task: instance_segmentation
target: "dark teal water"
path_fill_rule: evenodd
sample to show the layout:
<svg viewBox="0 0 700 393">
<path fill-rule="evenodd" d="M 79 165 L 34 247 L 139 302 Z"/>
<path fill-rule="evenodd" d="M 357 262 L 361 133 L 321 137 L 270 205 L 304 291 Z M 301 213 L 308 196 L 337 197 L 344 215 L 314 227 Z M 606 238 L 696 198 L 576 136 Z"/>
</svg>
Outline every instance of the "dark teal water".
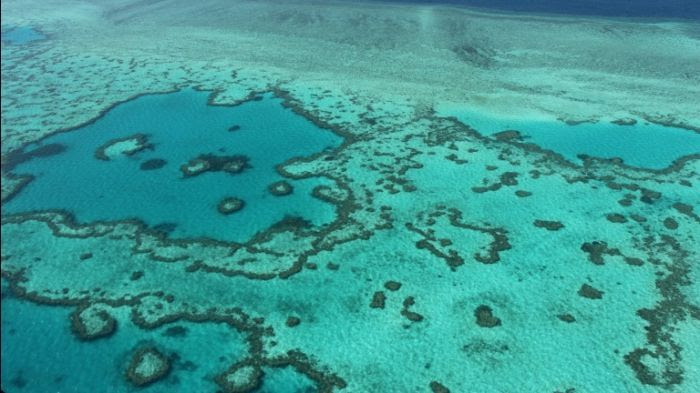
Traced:
<svg viewBox="0 0 700 393">
<path fill-rule="evenodd" d="M 325 178 L 290 181 L 295 191 L 289 196 L 273 196 L 267 189 L 269 184 L 283 179 L 274 166 L 294 157 L 307 156 L 339 145 L 343 139 L 330 131 L 319 128 L 306 119 L 283 107 L 280 99 L 269 96 L 233 107 L 207 105 L 208 92 L 185 90 L 176 93 L 144 96 L 117 106 L 93 123 L 70 132 L 53 135 L 37 145 L 27 146 L 27 151 L 43 146 L 62 145 L 66 150 L 46 157 L 37 157 L 16 166 L 12 172 L 19 174 L 30 174 L 36 177 L 11 200 L 2 206 L 5 214 L 50 209 L 64 209 L 74 214 L 79 222 L 106 220 L 138 219 L 151 226 L 169 227 L 173 237 L 205 237 L 236 241 L 243 241 L 287 216 L 300 216 L 319 226 L 332 221 L 335 216 L 335 207 L 311 196 L 312 189 L 317 185 L 330 183 Z M 249 157 L 250 168 L 239 174 L 223 172 L 207 172 L 194 177 L 184 178 L 179 167 L 201 154 L 212 154 L 220 156 L 243 155 Z M 108 161 L 95 159 L 95 151 L 111 139 L 127 137 L 138 133 L 146 134 L 153 147 L 130 156 L 123 155 Z M 217 211 L 217 204 L 225 197 L 241 198 L 246 206 L 235 214 L 223 215 Z M 165 165 L 157 169 L 143 170 L 142 164 L 153 159 L 165 160 Z M 230 131 L 231 126 L 239 126 L 238 130 Z"/>
<path fill-rule="evenodd" d="M 564 0 L 395 0 L 390 2 L 405 3 L 444 4 L 473 7 L 503 11 L 539 13 L 594 16 L 647 18 L 700 19 L 700 1 L 693 0 Z"/>
</svg>

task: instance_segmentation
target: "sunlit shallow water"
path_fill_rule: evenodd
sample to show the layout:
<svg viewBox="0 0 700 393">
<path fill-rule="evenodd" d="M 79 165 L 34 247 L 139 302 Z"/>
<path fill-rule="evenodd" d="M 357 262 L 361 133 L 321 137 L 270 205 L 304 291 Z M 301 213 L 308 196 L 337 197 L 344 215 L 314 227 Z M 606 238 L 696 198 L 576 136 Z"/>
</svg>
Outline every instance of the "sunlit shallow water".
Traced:
<svg viewBox="0 0 700 393">
<path fill-rule="evenodd" d="M 19 45 L 29 43 L 33 41 L 43 40 L 47 37 L 40 32 L 31 27 L 27 26 L 19 26 L 6 29 L 2 34 L 1 40 L 10 44 Z"/>
<path fill-rule="evenodd" d="M 643 168 L 662 169 L 672 165 L 674 161 L 684 156 L 700 153 L 700 133 L 684 129 L 659 125 L 635 119 L 636 123 L 631 125 L 621 125 L 608 122 L 586 122 L 574 125 L 569 125 L 561 121 L 553 120 L 535 120 L 499 117 L 480 112 L 453 108 L 446 108 L 439 113 L 445 116 L 453 116 L 485 135 L 490 136 L 503 131 L 510 130 L 518 131 L 524 138 L 525 142 L 533 143 L 560 154 L 574 163 L 581 163 L 581 155 L 602 158 L 621 158 L 626 165 Z"/>
</svg>

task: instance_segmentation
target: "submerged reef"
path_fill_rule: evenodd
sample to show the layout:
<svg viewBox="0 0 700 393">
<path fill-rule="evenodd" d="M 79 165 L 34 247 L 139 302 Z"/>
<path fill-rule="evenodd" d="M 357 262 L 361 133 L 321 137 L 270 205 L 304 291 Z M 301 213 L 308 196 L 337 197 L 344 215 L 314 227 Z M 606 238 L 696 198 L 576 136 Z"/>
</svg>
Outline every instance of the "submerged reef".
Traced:
<svg viewBox="0 0 700 393">
<path fill-rule="evenodd" d="M 98 304 L 88 306 L 84 306 L 77 309 L 71 314 L 71 326 L 72 330 L 76 336 L 83 340 L 92 340 L 109 336 L 115 333 L 117 323 L 115 318 L 109 314 L 108 310 Z"/>
<path fill-rule="evenodd" d="M 133 355 L 126 373 L 126 378 L 133 384 L 140 387 L 151 384 L 164 377 L 170 372 L 171 368 L 170 360 L 157 349 L 152 347 L 146 347 L 137 350 Z"/>
<path fill-rule="evenodd" d="M 255 23 L 205 4 L 183 16 L 178 6 L 156 12 L 142 6 L 102 9 L 106 33 L 84 38 L 84 24 L 46 22 L 62 39 L 3 46 L 2 260 L 3 301 L 24 302 L 38 310 L 65 309 L 64 321 L 77 346 L 112 345 L 107 368 L 122 360 L 118 378 L 122 391 L 148 385 L 168 390 L 197 370 L 201 390 L 235 392 L 308 388 L 321 392 L 486 392 L 695 391 L 700 384 L 697 367 L 698 295 L 700 154 L 681 156 L 664 168 L 633 167 L 620 160 L 586 156 L 578 161 L 539 146 L 511 126 L 488 135 L 466 119 L 443 116 L 435 109 L 441 97 L 463 104 L 520 107 L 562 122 L 619 125 L 630 131 L 646 120 L 698 132 L 692 108 L 661 106 L 651 101 L 680 102 L 692 97 L 674 80 L 693 80 L 683 61 L 667 80 L 654 66 L 676 64 L 661 56 L 641 57 L 634 65 L 580 48 L 568 50 L 579 37 L 606 45 L 624 35 L 669 42 L 673 28 L 603 21 L 572 23 L 531 20 L 523 31 L 516 17 L 471 15 L 469 25 L 454 17 L 463 11 L 428 8 L 419 13 L 381 5 L 347 19 L 340 4 L 322 12 L 306 6 L 247 2 L 266 19 Z M 224 19 L 215 39 L 197 39 L 203 50 L 179 38 L 178 28 L 198 34 L 202 15 Z M 3 379 L 30 389 L 37 373 L 3 359 Z M 595 79 L 576 68 L 587 57 L 596 57 Z M 143 21 L 157 16 L 168 12 L 163 34 Z M 58 170 L 50 183 L 48 174 L 62 160 L 91 164 Z M 576 63 L 565 79 L 550 62 Z M 197 356 L 185 355 L 178 343 L 194 339 Z M 448 37 L 451 41 L 431 50 L 424 38 Z M 628 87 L 643 77 L 655 77 L 648 90 Z M 42 355 L 43 348 L 28 346 L 13 357 Z M 610 80 L 605 74 L 610 69 L 634 78 Z M 168 108 L 167 116 L 151 119 L 152 108 Z M 586 93 L 604 86 L 610 94 L 597 98 Z M 343 29 L 329 29 L 329 19 L 346 21 Z M 386 62 L 366 63 L 367 50 Z M 391 36 L 380 27 L 394 20 Z M 53 80 L 82 88 L 64 90 Z M 682 39 L 679 48 L 691 48 L 694 42 Z M 513 69 L 513 58 L 530 65 Z M 45 200 L 38 197 L 65 186 Z M 68 390 L 59 380 L 52 388 Z"/>
<path fill-rule="evenodd" d="M 212 154 L 202 154 L 182 165 L 180 169 L 184 177 L 191 177 L 199 175 L 205 172 L 217 172 L 221 171 L 233 174 L 238 174 L 247 169 L 251 168 L 248 157 L 243 155 L 223 156 L 219 156 Z"/>
<path fill-rule="evenodd" d="M 222 214 L 227 215 L 234 213 L 241 210 L 245 206 L 245 202 L 239 198 L 233 197 L 227 197 L 220 201 L 217 206 L 217 210 Z"/>
<path fill-rule="evenodd" d="M 153 229 L 133 220 L 79 223 L 65 211 L 36 211 L 4 216 L 2 234 L 53 242 L 51 248 L 24 248 L 21 243 L 3 242 L 2 275 L 15 295 L 36 302 L 77 307 L 70 319 L 74 334 L 84 340 L 109 340 L 120 324 L 109 307 L 127 307 L 136 326 L 153 328 L 177 322 L 222 323 L 248 336 L 248 353 L 220 369 L 215 381 L 221 390 L 234 392 L 254 389 L 266 384 L 267 370 L 292 368 L 325 392 L 348 386 L 364 386 L 361 374 L 332 353 L 324 342 L 339 343 L 331 332 L 345 312 L 353 314 L 363 329 L 349 333 L 353 340 L 362 341 L 379 324 L 404 330 L 415 346 L 395 347 L 393 336 L 372 338 L 373 345 L 393 348 L 408 357 L 423 352 L 429 379 L 404 383 L 402 390 L 418 385 L 436 391 L 461 391 L 466 381 L 447 372 L 464 352 L 484 367 L 526 362 L 529 352 L 542 349 L 517 335 L 539 323 L 552 338 L 550 357 L 563 357 L 560 346 L 571 340 L 565 328 L 579 326 L 600 335 L 647 323 L 648 329 L 611 342 L 588 341 L 588 334 L 577 338 L 591 348 L 590 362 L 604 368 L 622 364 L 632 377 L 624 385 L 670 386 L 681 383 L 684 372 L 682 337 L 667 333 L 692 317 L 693 302 L 685 293 L 694 252 L 692 232 L 699 225 L 691 197 L 676 185 L 682 179 L 694 179 L 695 160 L 663 173 L 626 169 L 607 162 L 591 162 L 585 171 L 554 156 L 513 139 L 498 141 L 486 139 L 457 122 L 427 116 L 394 133 L 371 134 L 372 145 L 336 126 L 325 125 L 344 136 L 347 142 L 335 150 L 290 160 L 275 168 L 288 181 L 321 175 L 334 181 L 313 187 L 312 196 L 333 206 L 337 214 L 330 224 L 319 228 L 301 217 L 288 216 L 244 242 L 229 242 L 214 238 L 174 239 L 168 235 L 176 225 L 166 223 Z M 572 192 L 592 204 L 572 206 L 563 199 L 544 211 L 541 206 L 558 192 Z M 151 355 L 153 374 L 129 377 L 135 384 L 145 383 L 165 370 L 168 358 Z M 219 201 L 220 214 L 245 213 L 242 198 L 227 197 Z M 460 182 L 438 176 L 443 165 L 470 166 L 474 171 L 460 172 Z M 658 293 L 618 284 L 620 275 L 656 284 Z M 299 295 L 280 305 L 266 283 L 271 282 Z M 201 168 L 222 168 L 232 155 L 203 156 Z M 287 91 L 277 91 L 287 106 L 316 121 Z M 438 190 L 437 196 L 407 204 L 407 197 L 423 190 Z M 603 231 L 592 230 L 575 219 L 584 210 Z M 478 328 L 465 342 L 442 339 L 460 334 L 471 325 Z M 512 214 L 490 207 L 513 205 L 527 213 Z M 336 288 L 356 282 L 356 293 L 339 294 Z M 566 374 L 580 386 L 590 386 L 576 373 Z M 441 159 L 450 151 L 465 163 Z M 460 355 L 432 356 L 434 349 L 448 355 L 455 347 Z M 481 337 L 480 330 L 511 337 Z M 321 339 L 296 341 L 310 332 Z M 571 274 L 561 275 L 562 266 L 575 266 Z M 163 337 L 187 337 L 174 329 Z M 582 241 L 576 245 L 561 240 L 571 236 Z M 669 207 L 659 212 L 649 208 L 657 203 Z M 309 305 L 309 299 L 324 298 L 326 303 Z M 616 311 L 597 312 L 592 303 Z M 310 284 L 290 278 L 297 275 L 308 277 Z M 118 263 L 114 259 L 129 261 L 128 272 Z M 398 140 L 405 144 L 397 151 L 390 142 Z M 348 170 L 361 171 L 363 177 L 348 176 Z M 55 257 L 53 249 L 74 250 Z M 131 369 L 136 370 L 143 359 L 134 359 Z M 546 255 L 528 251 L 546 247 Z M 455 191 L 471 197 L 454 199 Z"/>
<path fill-rule="evenodd" d="M 480 305 L 475 309 L 474 313 L 476 320 L 477 325 L 481 327 L 490 328 L 496 327 L 501 325 L 501 321 L 499 317 L 494 316 L 492 309 L 486 305 Z"/>
<path fill-rule="evenodd" d="M 99 146 L 95 152 L 95 158 L 100 160 L 107 161 L 117 158 L 121 155 L 127 156 L 131 156 L 145 149 L 153 149 L 153 145 L 148 142 L 148 137 L 144 134 L 137 134 L 129 136 L 123 137 L 110 140 Z"/>
<path fill-rule="evenodd" d="M 167 161 L 163 159 L 159 159 L 155 158 L 157 159 L 152 159 L 145 161 L 140 165 L 140 169 L 143 170 L 154 170 L 159 169 L 163 167 L 167 164 Z"/>
<path fill-rule="evenodd" d="M 284 181 L 280 181 L 273 183 L 268 186 L 268 191 L 272 194 L 276 196 L 285 196 L 291 194 L 293 191 L 293 187 L 288 182 Z"/>
</svg>

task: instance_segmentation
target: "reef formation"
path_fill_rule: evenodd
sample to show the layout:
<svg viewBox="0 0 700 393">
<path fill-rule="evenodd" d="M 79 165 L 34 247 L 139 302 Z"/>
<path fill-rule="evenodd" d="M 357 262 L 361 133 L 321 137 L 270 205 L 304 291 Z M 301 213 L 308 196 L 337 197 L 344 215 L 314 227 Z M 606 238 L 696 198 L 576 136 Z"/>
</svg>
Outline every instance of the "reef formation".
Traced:
<svg viewBox="0 0 700 393">
<path fill-rule="evenodd" d="M 32 21 L 48 38 L 24 44 L 3 44 L 2 265 L 3 298 L 71 309 L 66 321 L 83 346 L 117 339 L 120 329 L 134 326 L 147 337 L 121 350 L 130 353 L 119 373 L 125 385 L 174 387 L 171 383 L 196 367 L 161 343 L 184 339 L 214 325 L 238 334 L 224 344 L 241 347 L 223 360 L 204 357 L 215 370 L 202 389 L 242 392 L 294 383 L 324 392 L 600 391 L 689 392 L 699 387 L 698 361 L 700 226 L 700 153 L 678 157 L 665 168 L 640 168 L 616 159 L 586 156 L 577 161 L 532 143 L 516 130 L 487 135 L 465 120 L 439 114 L 440 100 L 490 106 L 494 86 L 504 89 L 503 102 L 522 103 L 525 118 L 537 109 L 561 128 L 600 117 L 632 129 L 649 120 L 697 134 L 700 113 L 685 104 L 659 108 L 659 97 L 691 98 L 696 91 L 680 80 L 690 67 L 683 62 L 666 78 L 655 73 L 667 60 L 653 58 L 631 67 L 618 58 L 588 64 L 596 79 L 569 63 L 568 38 L 579 32 L 585 41 L 610 43 L 619 34 L 661 42 L 674 38 L 689 49 L 696 41 L 684 30 L 630 22 L 596 21 L 562 24 L 558 18 L 536 20 L 432 8 L 422 14 L 386 4 L 358 11 L 360 18 L 348 18 L 348 6 L 304 7 L 247 3 L 262 27 L 229 14 L 224 30 L 205 32 L 233 42 L 179 47 L 182 31 L 148 25 L 157 20 L 186 20 L 188 32 L 201 32 L 197 17 L 216 24 L 218 14 L 206 6 L 194 14 L 181 2 L 177 12 L 107 7 L 98 16 L 70 17 L 74 26 L 55 16 L 36 18 L 15 5 L 2 24 Z M 133 104 L 176 100 L 190 87 L 207 96 L 208 108 L 240 110 L 238 118 L 219 123 L 222 138 L 253 138 L 255 111 L 269 104 L 337 138 L 338 143 L 275 161 L 262 181 L 255 183 L 257 199 L 228 190 L 207 203 L 212 216 L 235 223 L 193 235 L 175 236 L 188 220 L 174 221 L 187 206 L 161 203 L 172 214 L 152 223 L 143 217 L 86 218 L 84 210 L 61 207 L 32 209 L 26 198 L 42 178 L 22 171 L 43 161 L 67 156 L 75 145 L 50 143 L 51 138 L 77 135 Z M 217 182 L 235 182 L 263 168 L 241 145 L 226 151 L 197 151 L 173 162 L 153 131 L 135 129 L 79 153 L 94 165 L 135 164 L 138 173 L 160 179 L 167 173 L 181 186 L 216 177 Z M 617 92 L 593 98 L 581 84 L 613 83 L 612 69 L 630 79 Z M 540 85 L 540 61 L 569 71 L 555 74 L 561 91 Z M 102 18 L 114 21 L 98 37 L 84 37 L 81 28 Z M 555 28 L 564 32 L 553 39 L 564 55 L 540 47 L 543 32 Z M 3 359 L 3 380 L 27 381 L 27 371 L 15 370 Z M 376 67 L 337 59 L 355 59 L 356 51 L 377 53 Z M 454 78 L 451 83 L 416 71 L 434 64 Z M 257 228 L 257 215 L 286 202 L 284 211 Z M 379 15 L 396 22 L 394 37 L 376 30 Z M 433 53 L 422 44 L 438 37 L 456 41 Z M 413 48 L 425 57 L 397 64 L 395 54 Z M 506 37 L 479 31 L 520 31 L 523 42 L 505 43 Z M 356 27 L 335 30 L 323 16 L 331 15 Z M 493 76 L 497 82 L 474 81 L 469 73 Z M 128 46 L 129 39 L 153 38 L 139 47 Z M 637 73 L 669 82 L 639 82 Z M 314 220 L 313 212 L 327 208 L 333 214 Z M 250 229 L 234 238 L 226 235 L 238 226 Z M 338 56 L 309 56 L 309 47 L 325 54 L 341 52 Z M 279 44 L 280 30 L 298 32 Z M 466 15 L 473 17 L 473 26 L 457 23 Z M 81 89 L 58 89 L 57 80 Z M 412 39 L 416 26 L 429 33 Z M 472 87 L 473 97 L 464 99 L 464 86 Z M 186 113 L 172 113 L 173 125 Z M 211 54 L 233 54 L 231 61 Z M 662 53 L 679 56 L 671 46 Z M 309 43 L 323 35 L 320 47 Z M 438 98 L 435 86 L 447 86 Z M 638 53 L 633 44 L 625 55 Z"/>
</svg>

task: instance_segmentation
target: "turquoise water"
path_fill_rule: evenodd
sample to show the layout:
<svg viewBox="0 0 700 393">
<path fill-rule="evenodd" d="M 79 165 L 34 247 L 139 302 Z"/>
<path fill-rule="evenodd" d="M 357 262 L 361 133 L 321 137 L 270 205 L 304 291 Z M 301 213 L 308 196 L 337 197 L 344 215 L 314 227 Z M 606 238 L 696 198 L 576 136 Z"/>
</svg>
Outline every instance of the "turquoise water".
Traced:
<svg viewBox="0 0 700 393">
<path fill-rule="evenodd" d="M 7 42 L 11 44 L 23 44 L 34 41 L 45 39 L 46 37 L 45 35 L 31 27 L 24 26 L 20 26 L 9 29 L 2 34 L 2 41 Z"/>
<path fill-rule="evenodd" d="M 306 376 L 296 372 L 292 367 L 276 368 L 263 367 L 264 377 L 261 386 L 253 393 L 316 393 L 318 390 L 313 381 Z"/>
<path fill-rule="evenodd" d="M 49 392 L 75 393 L 82 392 L 131 392 L 156 393 L 170 391 L 215 391 L 216 387 L 213 377 L 227 369 L 232 364 L 247 357 L 245 337 L 227 325 L 212 323 L 201 324 L 184 322 L 171 323 L 152 330 L 142 330 L 129 321 L 127 312 L 118 319 L 116 332 L 112 336 L 88 342 L 79 341 L 71 332 L 69 316 L 72 308 L 42 306 L 12 297 L 3 288 L 2 311 L 2 357 L 13 362 L 3 362 L 2 373 L 3 389 L 8 392 L 44 393 Z M 158 383 L 142 388 L 136 388 L 127 382 L 124 376 L 133 352 L 144 345 L 153 345 L 166 355 L 175 358 L 169 375 Z M 185 334 L 168 336 L 167 330 L 175 326 L 184 327 Z"/>
<path fill-rule="evenodd" d="M 54 155 L 33 158 L 16 166 L 12 172 L 19 174 L 30 174 L 36 177 L 17 196 L 2 206 L 5 214 L 51 209 L 62 209 L 73 213 L 79 221 L 138 219 L 153 227 L 159 225 L 172 228 L 172 237 L 208 237 L 222 240 L 243 241 L 287 216 L 300 216 L 319 226 L 334 220 L 334 206 L 311 197 L 312 188 L 330 182 L 320 178 L 290 181 L 295 190 L 288 196 L 273 196 L 267 189 L 269 184 L 283 179 L 274 166 L 294 157 L 307 156 L 339 145 L 342 139 L 330 131 L 320 129 L 309 121 L 281 105 L 280 100 L 269 95 L 234 107 L 207 105 L 208 92 L 185 90 L 176 93 L 144 96 L 117 106 L 93 123 L 71 132 L 53 135 L 37 145 L 28 146 L 25 151 L 57 144 L 65 146 L 64 151 Z M 222 156 L 243 155 L 249 157 L 249 168 L 237 174 L 223 172 L 207 172 L 191 177 L 183 177 L 180 166 L 202 154 Z M 102 145 L 114 139 L 128 137 L 140 133 L 145 134 L 153 147 L 130 155 L 121 154 L 110 160 L 98 160 L 94 154 Z M 217 211 L 218 202 L 227 197 L 236 197 L 245 201 L 245 208 L 233 214 L 223 215 Z M 154 159 L 166 160 L 166 164 L 158 169 L 143 170 L 140 165 Z"/>
<path fill-rule="evenodd" d="M 619 125 L 607 122 L 587 123 L 568 125 L 559 121 L 539 121 L 494 117 L 482 112 L 462 110 L 446 110 L 440 113 L 447 116 L 454 116 L 462 122 L 471 126 L 484 135 L 492 135 L 503 130 L 517 130 L 525 137 L 525 141 L 534 143 L 546 149 L 553 150 L 573 162 L 580 163 L 581 159 L 577 156 L 582 154 L 602 158 L 621 158 L 625 164 L 641 168 L 662 169 L 672 164 L 674 160 L 687 155 L 700 153 L 700 133 L 678 128 L 668 127 L 639 120 L 633 125 Z"/>
<path fill-rule="evenodd" d="M 136 0 L 85 3 L 57 0 L 37 9 L 3 2 L 3 29 L 17 38 L 2 41 L 2 180 L 0 353 L 2 393 L 95 393 L 233 392 L 257 384 L 252 393 L 465 393 L 700 393 L 700 158 L 691 158 L 664 171 L 638 170 L 668 168 L 674 161 L 700 151 L 692 68 L 699 54 L 695 22 L 660 23 L 572 16 L 579 4 L 603 3 L 597 0 L 557 4 L 566 17 L 489 14 L 428 5 L 261 1 L 232 6 L 226 0 L 158 3 Z M 173 362 L 170 374 L 140 389 L 125 377 L 134 355 L 153 347 Z M 88 307 L 93 317 L 116 321 L 116 332 L 85 342 L 70 326 L 76 307 Z M 539 119 L 499 117 L 482 106 L 494 98 L 513 104 L 513 114 L 547 113 Z M 578 119 L 637 115 L 634 125 L 624 126 L 602 121 L 571 125 L 555 118 Z M 255 237 L 289 215 L 309 220 L 318 230 L 296 231 L 285 225 Z M 622 158 L 627 166 L 603 161 L 573 166 L 549 151 L 581 164 L 581 155 Z M 660 113 L 684 122 L 689 130 L 645 123 Z M 163 241 L 141 232 L 132 219 L 181 242 Z M 505 130 L 518 130 L 529 145 L 501 142 Z M 75 229 L 62 213 L 30 214 L 55 209 L 71 213 L 82 226 Z M 432 110 L 432 102 L 449 102 L 454 110 Z M 465 123 L 487 136 L 465 132 Z M 595 94 L 615 85 L 616 94 Z M 46 41 L 30 40 L 46 31 Z M 10 30 L 28 23 L 35 29 Z"/>
<path fill-rule="evenodd" d="M 72 308 L 43 306 L 13 297 L 3 282 L 3 293 L 1 313 L 1 346 L 3 359 L 12 359 L 12 362 L 3 362 L 1 372 L 3 392 L 41 393 L 52 392 L 70 393 L 93 392 L 128 393 L 135 392 L 150 393 L 173 392 L 215 392 L 217 388 L 214 378 L 233 364 L 246 358 L 248 351 L 244 336 L 225 324 L 209 323 L 174 322 L 151 330 L 140 329 L 129 320 L 127 310 L 117 317 L 117 330 L 112 336 L 88 342 L 79 341 L 71 332 L 69 318 Z M 173 360 L 168 376 L 154 384 L 138 389 L 128 383 L 124 376 L 133 353 L 143 346 L 154 346 Z M 288 366 L 279 368 L 263 367 L 262 383 L 255 393 L 313 393 L 317 390 L 312 380 Z M 180 334 L 169 334 L 175 327 L 179 329 Z"/>
</svg>

